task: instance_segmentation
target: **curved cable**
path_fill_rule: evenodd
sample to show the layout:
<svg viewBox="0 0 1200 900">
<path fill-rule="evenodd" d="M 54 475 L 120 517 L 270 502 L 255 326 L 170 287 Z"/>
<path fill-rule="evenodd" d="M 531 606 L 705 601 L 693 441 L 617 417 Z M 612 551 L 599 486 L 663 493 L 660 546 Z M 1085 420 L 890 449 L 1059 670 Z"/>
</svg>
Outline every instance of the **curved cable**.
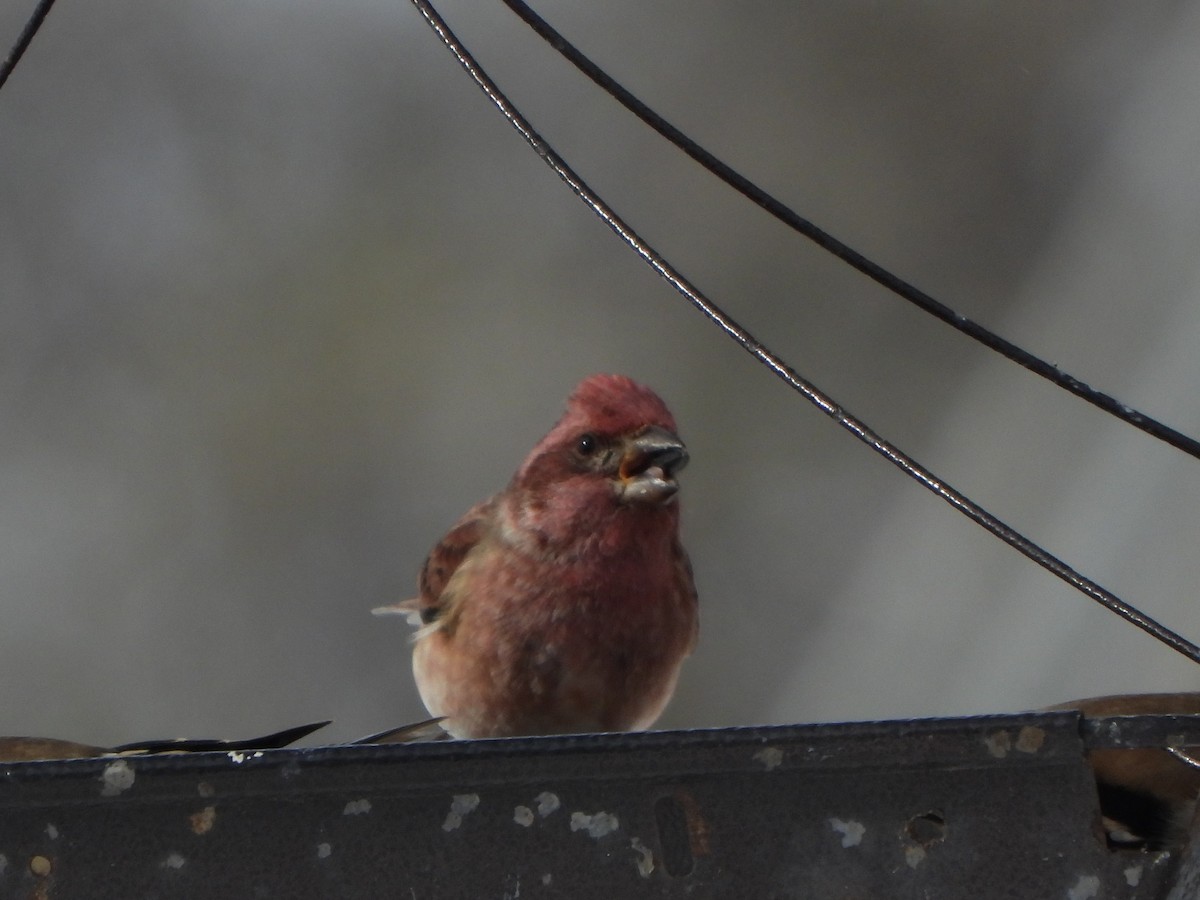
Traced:
<svg viewBox="0 0 1200 900">
<path fill-rule="evenodd" d="M 0 88 L 2 88 L 30 44 L 54 3 L 56 0 L 39 0 L 38 3 L 4 62 L 0 66 Z"/>
<path fill-rule="evenodd" d="M 1171 630 L 1066 564 L 971 500 L 883 438 L 800 375 L 704 295 L 626 224 L 563 160 L 504 95 L 427 0 L 412 0 L 413 4 L 474 81 L 539 156 L 553 169 L 566 185 L 632 249 L 700 311 L 787 384 L 886 459 L 976 523 L 1092 599 L 1196 663 L 1200 663 L 1200 647 Z"/>
<path fill-rule="evenodd" d="M 698 144 L 631 93 L 573 45 L 521 0 L 501 0 L 520 18 L 579 70 L 650 127 L 711 173 L 788 226 L 877 283 L 952 327 L 1047 380 L 1129 424 L 1196 458 L 1200 458 L 1200 442 L 1096 389 L 962 315 L 871 260 L 801 216 Z"/>
</svg>

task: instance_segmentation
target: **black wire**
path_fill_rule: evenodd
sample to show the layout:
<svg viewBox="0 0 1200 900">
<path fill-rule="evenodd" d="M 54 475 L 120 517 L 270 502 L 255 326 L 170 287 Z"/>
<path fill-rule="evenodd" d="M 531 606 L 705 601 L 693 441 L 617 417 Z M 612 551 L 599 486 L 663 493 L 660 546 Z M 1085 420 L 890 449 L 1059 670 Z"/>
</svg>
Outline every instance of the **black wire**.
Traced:
<svg viewBox="0 0 1200 900">
<path fill-rule="evenodd" d="M 629 246 L 701 312 L 796 391 L 893 464 L 981 526 L 1086 595 L 1195 662 L 1200 663 L 1200 648 L 1067 565 L 966 497 L 884 439 L 801 376 L 707 298 L 637 234 L 571 169 L 503 94 L 427 0 L 412 0 L 413 4 L 475 82 L 528 143 L 531 147 L 582 200 Z"/>
<path fill-rule="evenodd" d="M 0 89 L 1 89 L 27 49 L 55 1 L 56 0 L 39 0 L 39 1 L 8 56 L 0 67 Z"/>
<path fill-rule="evenodd" d="M 890 272 L 804 218 L 709 152 L 663 118 L 605 72 L 520 0 L 501 0 L 520 18 L 578 69 L 644 122 L 710 172 L 787 225 L 876 282 L 963 333 L 1051 382 L 1124 421 L 1194 457 L 1200 458 L 1200 442 L 1094 388 L 956 312 L 911 284 Z"/>
</svg>

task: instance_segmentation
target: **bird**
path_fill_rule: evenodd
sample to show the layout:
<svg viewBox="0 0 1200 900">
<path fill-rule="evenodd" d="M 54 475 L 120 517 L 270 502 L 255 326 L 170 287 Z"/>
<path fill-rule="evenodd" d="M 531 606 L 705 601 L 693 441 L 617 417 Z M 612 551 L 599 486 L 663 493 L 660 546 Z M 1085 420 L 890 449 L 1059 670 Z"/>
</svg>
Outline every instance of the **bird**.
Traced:
<svg viewBox="0 0 1200 900">
<path fill-rule="evenodd" d="M 255 738 L 235 740 L 178 738 L 136 741 L 113 747 L 96 746 L 64 739 L 21 736 L 0 736 L 0 763 L 27 762 L 102 757 L 118 757 L 205 752 L 238 752 L 256 750 L 279 749 L 290 745 L 331 724 L 330 720 L 291 728 Z M 407 744 L 439 741 L 449 737 L 441 727 L 439 719 L 435 718 L 391 728 L 351 741 L 351 745 L 382 744 Z"/>
<path fill-rule="evenodd" d="M 376 614 L 404 614 L 417 626 L 412 657 L 413 675 L 423 703 L 451 737 L 462 739 L 645 730 L 657 720 L 674 692 L 683 660 L 693 652 L 698 636 L 698 603 L 691 564 L 680 540 L 679 472 L 690 459 L 671 412 L 655 392 L 623 375 L 597 374 L 584 379 L 569 395 L 563 415 L 530 452 L 503 490 L 468 510 L 432 550 L 420 571 L 418 597 L 375 609 Z"/>
<path fill-rule="evenodd" d="M 237 740 L 203 739 L 172 739 L 137 741 L 114 747 L 103 747 L 63 739 L 21 736 L 0 736 L 0 762 L 20 762 L 114 756 L 137 756 L 157 753 L 220 752 L 272 749 L 284 747 L 311 734 L 329 724 L 329 720 L 291 728 L 256 738 Z"/>
<path fill-rule="evenodd" d="M 1107 839 L 1112 846 L 1139 847 L 1161 849 L 1180 846 L 1185 843 L 1200 793 L 1200 761 L 1185 748 L 1100 748 L 1088 750 L 1086 756 L 1095 776 L 1102 820 Z M 1056 704 L 1047 710 L 1078 710 L 1085 719 L 1135 715 L 1200 715 L 1200 693 L 1183 692 L 1102 696 Z"/>
</svg>

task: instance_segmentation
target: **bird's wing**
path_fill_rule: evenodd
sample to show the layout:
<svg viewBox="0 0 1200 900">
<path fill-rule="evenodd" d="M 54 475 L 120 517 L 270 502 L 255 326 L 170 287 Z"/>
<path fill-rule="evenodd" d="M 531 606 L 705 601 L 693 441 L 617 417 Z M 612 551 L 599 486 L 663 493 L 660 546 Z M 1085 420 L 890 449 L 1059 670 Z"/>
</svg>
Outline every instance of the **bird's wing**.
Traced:
<svg viewBox="0 0 1200 900">
<path fill-rule="evenodd" d="M 436 717 L 430 719 L 393 728 L 357 739 L 352 744 L 379 744 L 429 742 L 447 740 L 451 738 L 441 725 L 445 717 Z"/>
<path fill-rule="evenodd" d="M 330 724 L 330 719 L 319 722 L 295 727 L 255 738 L 235 740 L 209 739 L 189 739 L 185 738 L 141 741 L 125 744 L 112 748 L 112 752 L 124 754 L 201 752 L 255 750 L 282 748 L 295 742 Z"/>
<path fill-rule="evenodd" d="M 247 740 L 179 739 L 140 741 L 109 748 L 83 744 L 59 739 L 28 737 L 0 737 L 0 760 L 4 762 L 78 758 L 120 755 L 273 749 L 283 747 L 310 734 L 330 723 L 325 721 L 302 726 Z"/>
<path fill-rule="evenodd" d="M 496 502 L 494 497 L 472 507 L 439 542 L 429 554 L 420 572 L 418 597 L 374 609 L 373 613 L 378 615 L 397 614 L 407 615 L 412 625 L 429 626 L 437 622 L 447 611 L 447 599 L 443 595 L 447 584 L 466 556 L 479 542 L 485 533 Z"/>
<path fill-rule="evenodd" d="M 1093 749 L 1086 754 L 1096 777 L 1101 809 L 1110 841 L 1116 845 L 1139 843 L 1156 848 L 1169 846 L 1185 839 L 1200 788 L 1200 769 L 1196 765 L 1194 748 L 1145 748 Z M 1200 715 L 1200 692 L 1104 696 L 1067 702 L 1047 708 L 1051 710 L 1077 710 L 1086 718 L 1137 715 Z"/>
<path fill-rule="evenodd" d="M 29 737 L 0 737 L 0 762 L 16 762 L 57 759 L 68 759 L 103 756 L 110 753 L 109 749 L 60 739 Z"/>
<path fill-rule="evenodd" d="M 698 596 L 694 581 L 693 571 L 689 556 L 677 538 L 673 548 L 677 573 L 677 577 L 684 600 L 693 611 L 693 623 L 687 647 L 685 652 L 688 656 L 693 652 L 698 640 L 699 631 Z"/>
<path fill-rule="evenodd" d="M 1078 710 L 1087 717 L 1162 714 L 1179 715 L 1200 714 L 1200 692 L 1162 693 L 1110 695 L 1070 701 L 1047 707 L 1048 710 Z"/>
</svg>

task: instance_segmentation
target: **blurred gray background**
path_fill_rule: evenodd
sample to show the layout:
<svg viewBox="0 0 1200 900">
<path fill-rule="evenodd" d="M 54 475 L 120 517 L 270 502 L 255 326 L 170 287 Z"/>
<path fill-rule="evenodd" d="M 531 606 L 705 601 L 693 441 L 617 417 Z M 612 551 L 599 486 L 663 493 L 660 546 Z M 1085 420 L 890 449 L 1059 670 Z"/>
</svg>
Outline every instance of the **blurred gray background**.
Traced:
<svg viewBox="0 0 1200 900">
<path fill-rule="evenodd" d="M 162 736 L 244 736 L 329 716 L 325 740 L 347 739 L 424 715 L 410 678 L 407 626 L 368 611 L 411 594 L 423 555 L 466 507 L 502 486 L 581 376 L 622 371 L 654 386 L 673 407 L 694 458 L 684 477 L 685 532 L 702 598 L 702 639 L 662 725 L 680 727 L 1000 712 L 1112 691 L 1200 689 L 1200 671 L 964 520 L 806 404 L 694 312 L 583 208 L 485 101 L 405 0 L 113 2 L 58 5 L 0 100 L 0 731 L 107 743 Z M 538 11 L 673 122 L 817 223 L 963 312 L 1108 392 L 1194 435 L 1200 425 L 1200 3 L 888 2 L 542 2 Z M 800 371 L 955 486 L 1117 593 L 1198 640 L 1200 463 L 1128 428 L 953 333 L 817 250 L 687 162 L 575 73 L 499 4 L 444 0 L 440 11 L 558 150 L 670 260 Z M 0 0 L 0 44 L 13 42 L 34 0 Z"/>
</svg>

